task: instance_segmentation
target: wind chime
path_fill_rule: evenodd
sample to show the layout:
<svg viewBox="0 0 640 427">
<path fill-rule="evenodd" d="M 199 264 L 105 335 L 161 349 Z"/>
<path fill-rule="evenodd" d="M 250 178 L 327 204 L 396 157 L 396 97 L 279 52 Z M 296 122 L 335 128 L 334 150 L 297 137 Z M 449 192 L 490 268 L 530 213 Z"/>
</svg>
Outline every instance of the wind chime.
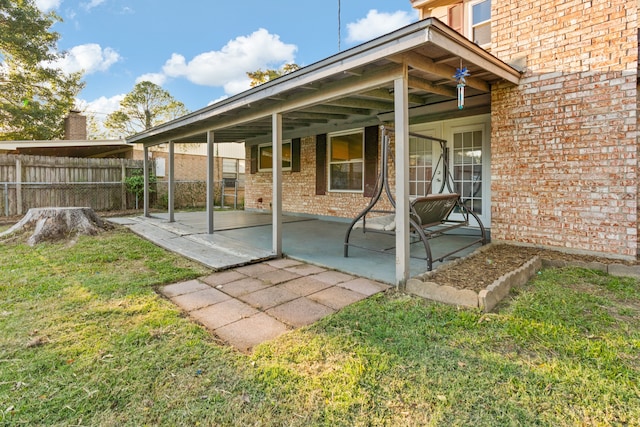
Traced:
<svg viewBox="0 0 640 427">
<path fill-rule="evenodd" d="M 462 60 L 460 60 L 460 68 L 456 68 L 456 72 L 453 77 L 457 82 L 457 93 L 458 109 L 462 110 L 464 107 L 464 98 L 466 82 L 466 79 L 470 74 L 467 67 L 462 67 Z"/>
</svg>

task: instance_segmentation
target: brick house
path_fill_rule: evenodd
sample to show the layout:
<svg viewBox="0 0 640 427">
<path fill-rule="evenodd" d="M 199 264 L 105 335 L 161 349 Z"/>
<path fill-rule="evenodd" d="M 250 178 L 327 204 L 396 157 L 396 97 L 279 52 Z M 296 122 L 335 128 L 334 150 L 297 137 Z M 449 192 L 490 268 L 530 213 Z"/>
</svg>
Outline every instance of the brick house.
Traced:
<svg viewBox="0 0 640 427">
<path fill-rule="evenodd" d="M 429 186 L 441 148 L 410 137 L 414 132 L 446 140 L 455 187 L 490 229 L 493 241 L 540 246 L 634 260 L 638 254 L 637 92 L 638 68 L 638 5 L 623 0 L 599 1 L 410 0 L 422 20 L 408 26 L 328 58 L 165 125 L 127 139 L 148 148 L 157 144 L 196 140 L 206 144 L 211 154 L 215 142 L 245 141 L 247 157 L 245 208 L 273 212 L 274 252 L 281 254 L 281 215 L 283 211 L 321 217 L 351 218 L 367 204 L 380 166 L 380 123 L 392 127 L 393 158 L 390 180 L 396 199 L 396 280 L 400 284 L 408 279 L 408 200 L 433 191 Z M 467 68 L 464 108 L 460 108 L 455 75 Z"/>
</svg>

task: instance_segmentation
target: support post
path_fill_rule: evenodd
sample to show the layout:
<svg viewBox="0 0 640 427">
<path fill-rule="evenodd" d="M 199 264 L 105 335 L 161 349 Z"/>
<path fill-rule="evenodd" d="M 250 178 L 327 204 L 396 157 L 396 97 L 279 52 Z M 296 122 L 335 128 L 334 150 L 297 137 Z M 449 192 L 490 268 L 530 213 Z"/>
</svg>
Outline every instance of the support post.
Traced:
<svg viewBox="0 0 640 427">
<path fill-rule="evenodd" d="M 168 163 L 169 161 L 168 170 L 168 208 L 169 222 L 175 222 L 174 209 L 175 187 L 175 169 L 174 165 L 175 155 L 175 146 L 174 141 L 170 141 L 169 144 Z"/>
<path fill-rule="evenodd" d="M 206 199 L 207 205 L 207 220 L 208 234 L 214 234 L 214 206 L 215 202 L 214 197 L 215 182 L 214 175 L 214 133 L 208 130 L 207 135 L 207 195 Z"/>
<path fill-rule="evenodd" d="M 144 217 L 150 217 L 149 210 L 149 193 L 150 195 L 149 187 L 150 183 L 149 170 L 149 148 L 145 144 L 143 151 L 144 158 L 143 159 L 143 172 L 144 182 L 143 205 L 143 213 Z"/>
<path fill-rule="evenodd" d="M 23 209 L 22 186 L 22 163 L 20 157 L 16 157 L 16 168 L 15 172 L 16 182 L 16 205 L 17 215 L 23 215 Z"/>
<path fill-rule="evenodd" d="M 410 259 L 409 218 L 409 134 L 408 111 L 408 72 L 405 64 L 402 77 L 394 80 L 395 139 L 396 209 L 396 287 L 404 287 L 410 276 L 409 263 Z"/>
<path fill-rule="evenodd" d="M 272 201 L 272 247 L 274 254 L 278 257 L 282 257 L 282 115 L 279 113 L 273 113 L 272 118 L 272 164 L 273 178 Z"/>
<path fill-rule="evenodd" d="M 126 169 L 126 164 L 127 160 L 123 158 L 121 165 L 121 208 L 123 211 L 127 209 L 127 194 L 126 177 L 127 179 L 126 173 L 127 167 Z"/>
</svg>

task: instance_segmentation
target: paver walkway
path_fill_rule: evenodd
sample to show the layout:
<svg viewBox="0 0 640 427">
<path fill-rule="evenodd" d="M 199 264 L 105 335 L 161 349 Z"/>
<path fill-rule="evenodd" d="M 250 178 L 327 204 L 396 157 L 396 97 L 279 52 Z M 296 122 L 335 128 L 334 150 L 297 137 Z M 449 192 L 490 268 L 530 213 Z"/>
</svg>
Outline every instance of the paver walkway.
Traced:
<svg viewBox="0 0 640 427">
<path fill-rule="evenodd" d="M 274 338 L 287 331 L 310 324 L 348 305 L 390 288 L 385 284 L 289 259 L 278 259 L 218 272 L 206 277 L 165 286 L 159 291 L 221 339 L 242 351 L 249 351 L 258 344 Z"/>
</svg>

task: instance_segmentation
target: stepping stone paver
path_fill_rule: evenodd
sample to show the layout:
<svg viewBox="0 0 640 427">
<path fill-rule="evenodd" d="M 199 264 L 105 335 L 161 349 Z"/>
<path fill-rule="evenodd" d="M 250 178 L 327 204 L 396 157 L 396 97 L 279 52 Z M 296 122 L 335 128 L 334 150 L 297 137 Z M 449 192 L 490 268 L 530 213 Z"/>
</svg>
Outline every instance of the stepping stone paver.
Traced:
<svg viewBox="0 0 640 427">
<path fill-rule="evenodd" d="M 224 271 L 213 273 L 212 275 L 202 278 L 201 280 L 210 285 L 214 286 L 223 285 L 230 282 L 242 279 L 248 277 L 234 270 L 230 270 L 228 271 Z"/>
<path fill-rule="evenodd" d="M 331 286 L 329 284 L 316 280 L 314 276 L 307 276 L 296 279 L 277 285 L 278 287 L 286 289 L 297 294 L 301 296 L 306 296 L 317 292 Z"/>
<path fill-rule="evenodd" d="M 208 276 L 162 287 L 160 291 L 193 318 L 229 344 L 242 351 L 249 351 L 258 344 L 276 337 L 290 329 L 309 325 L 346 306 L 388 288 L 388 286 L 377 282 L 290 259 L 277 259 L 214 273 Z"/>
<path fill-rule="evenodd" d="M 326 271 L 326 269 L 321 267 L 309 264 L 302 264 L 300 265 L 284 268 L 287 271 L 292 272 L 298 274 L 302 276 L 306 276 L 320 273 Z"/>
<path fill-rule="evenodd" d="M 274 285 L 300 277 L 300 275 L 284 270 L 279 269 L 260 275 L 258 278 L 267 284 L 271 284 Z"/>
<path fill-rule="evenodd" d="M 283 323 L 264 313 L 261 312 L 249 317 L 216 329 L 214 332 L 220 338 L 242 351 L 249 351 L 255 346 L 265 341 L 271 340 L 284 333 L 288 330 L 287 326 Z"/>
<path fill-rule="evenodd" d="M 194 279 L 184 282 L 177 283 L 165 286 L 161 289 L 161 293 L 166 296 L 170 298 L 176 296 L 198 291 L 204 290 L 210 288 L 208 285 L 199 281 Z"/>
<path fill-rule="evenodd" d="M 259 264 L 254 264 L 237 268 L 234 270 L 248 276 L 259 277 L 259 276 L 268 272 L 276 270 L 277 268 L 272 266 L 265 263 L 257 263 Z"/>
<path fill-rule="evenodd" d="M 308 298 L 319 303 L 327 306 L 336 310 L 338 310 L 346 306 L 366 298 L 365 295 L 343 288 L 337 286 L 333 286 L 308 296 Z"/>
<path fill-rule="evenodd" d="M 337 286 L 351 290 L 367 296 L 370 296 L 377 293 L 388 289 L 388 286 L 365 278 L 357 278 L 350 281 L 337 284 Z"/>
<path fill-rule="evenodd" d="M 355 277 L 351 275 L 336 271 L 330 270 L 314 275 L 314 279 L 324 282 L 330 285 L 334 285 L 342 282 L 346 282 L 354 279 Z"/>
<path fill-rule="evenodd" d="M 248 294 L 239 297 L 239 299 L 261 310 L 265 310 L 300 297 L 299 295 L 284 288 L 272 286 L 268 288 Z"/>
<path fill-rule="evenodd" d="M 335 312 L 335 310 L 304 297 L 302 297 L 269 309 L 266 313 L 294 327 L 300 327 L 312 324 L 322 318 Z"/>
<path fill-rule="evenodd" d="M 285 268 L 303 264 L 302 262 L 295 260 L 287 258 L 281 258 L 279 259 L 267 261 L 265 263 L 271 266 L 278 268 Z"/>
<path fill-rule="evenodd" d="M 242 279 L 222 285 L 217 286 L 216 288 L 227 294 L 232 296 L 237 297 L 261 290 L 273 286 L 266 284 L 257 278 L 251 277 L 247 277 Z"/>
<path fill-rule="evenodd" d="M 230 296 L 214 288 L 208 287 L 208 289 L 181 295 L 171 298 L 171 300 L 186 311 L 191 311 L 195 310 L 230 299 Z"/>
<path fill-rule="evenodd" d="M 236 299 L 229 299 L 227 300 L 192 312 L 189 314 L 203 324 L 204 326 L 213 330 L 259 313 L 258 310 Z"/>
</svg>

